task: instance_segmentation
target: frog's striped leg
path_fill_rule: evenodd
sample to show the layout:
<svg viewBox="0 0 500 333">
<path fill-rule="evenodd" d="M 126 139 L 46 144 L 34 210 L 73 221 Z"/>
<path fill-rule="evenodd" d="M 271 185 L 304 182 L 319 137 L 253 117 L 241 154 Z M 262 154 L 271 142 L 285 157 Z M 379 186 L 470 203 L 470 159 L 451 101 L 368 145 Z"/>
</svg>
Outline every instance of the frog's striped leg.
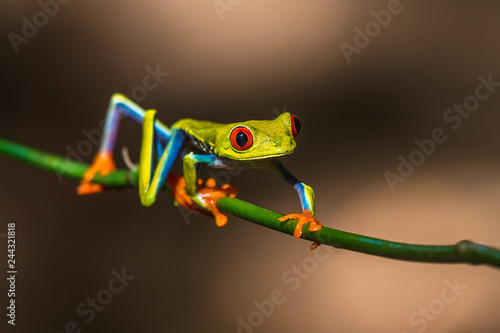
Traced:
<svg viewBox="0 0 500 333">
<path fill-rule="evenodd" d="M 223 197 L 228 196 L 233 198 L 236 196 L 237 192 L 236 188 L 227 184 L 226 184 L 219 188 L 215 188 L 216 182 L 213 178 L 207 179 L 205 186 L 198 186 L 198 171 L 201 165 L 205 165 L 213 167 L 224 167 L 216 155 L 193 154 L 192 152 L 184 156 L 183 161 L 183 171 L 185 179 L 185 189 L 186 195 L 196 202 L 200 206 L 210 211 L 214 217 L 218 226 L 224 226 L 227 222 L 227 216 L 221 213 L 216 206 L 217 200 Z"/>
<path fill-rule="evenodd" d="M 295 188 L 299 195 L 301 204 L 303 210 L 308 210 L 313 215 L 315 215 L 315 198 L 313 189 L 309 186 L 300 181 L 287 170 L 279 160 L 275 159 L 270 162 L 271 164 L 271 170 L 277 174 L 284 180 Z"/>
<path fill-rule="evenodd" d="M 172 129 L 170 139 L 166 147 L 163 151 L 157 165 L 152 180 L 151 175 L 153 171 L 153 157 L 155 130 L 155 110 L 148 110 L 145 115 L 143 121 L 143 138 L 141 148 L 139 170 L 139 192 L 142 204 L 146 206 L 152 205 L 155 201 L 156 197 L 180 152 L 186 140 L 186 136 L 183 131 L 175 128 Z"/>
<path fill-rule="evenodd" d="M 92 183 L 91 181 L 96 173 L 100 173 L 101 175 L 105 175 L 116 169 L 116 167 L 112 156 L 121 119 L 125 116 L 141 124 L 146 111 L 122 94 L 114 94 L 111 98 L 108 108 L 104 128 L 103 137 L 97 154 L 91 166 L 82 177 L 83 178 L 77 190 L 78 194 L 90 194 L 103 191 L 104 188 L 101 185 Z M 158 142 L 157 148 L 161 155 L 161 144 L 170 140 L 171 134 L 171 130 L 158 121 L 155 124 L 155 132 L 158 136 Z"/>
<path fill-rule="evenodd" d="M 294 236 L 299 239 L 302 234 L 302 228 L 305 223 L 310 223 L 309 231 L 313 232 L 319 230 L 322 226 L 320 222 L 314 217 L 315 213 L 315 198 L 313 189 L 309 186 L 301 182 L 284 167 L 279 160 L 275 159 L 270 162 L 270 168 L 284 180 L 295 188 L 299 195 L 303 213 L 297 214 L 294 213 L 286 215 L 278 219 L 281 221 L 285 221 L 289 219 L 297 219 L 299 220 L 294 231 Z"/>
<path fill-rule="evenodd" d="M 113 151 L 120 122 L 123 117 L 127 117 L 140 124 L 142 123 L 146 112 L 145 110 L 129 99 L 124 95 L 116 93 L 111 98 L 107 112 L 104 130 L 104 136 L 100 147 L 100 151 L 110 153 Z M 160 141 L 164 143 L 171 139 L 171 130 L 159 121 L 155 121 L 155 132 L 160 140 Z"/>
</svg>

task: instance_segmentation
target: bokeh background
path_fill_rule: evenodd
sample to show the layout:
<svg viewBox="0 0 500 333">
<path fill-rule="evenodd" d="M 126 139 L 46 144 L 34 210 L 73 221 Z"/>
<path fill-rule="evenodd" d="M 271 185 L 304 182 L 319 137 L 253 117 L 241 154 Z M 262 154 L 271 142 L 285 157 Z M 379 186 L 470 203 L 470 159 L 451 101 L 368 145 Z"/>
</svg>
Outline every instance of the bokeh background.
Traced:
<svg viewBox="0 0 500 333">
<path fill-rule="evenodd" d="M 127 94 L 145 108 L 157 108 L 159 119 L 168 124 L 185 117 L 230 122 L 252 119 L 271 119 L 286 109 L 300 117 L 303 127 L 296 152 L 282 161 L 298 177 L 316 190 L 317 216 L 326 226 L 392 240 L 426 244 L 451 244 L 465 238 L 500 248 L 500 89 L 495 91 L 455 130 L 442 119 L 445 111 L 474 93 L 480 76 L 500 82 L 499 3 L 491 1 L 463 2 L 395 1 L 74 1 L 50 7 L 54 15 L 44 22 L 40 2 L 3 0 L 0 13 L 1 136 L 64 156 L 79 149 L 78 157 L 89 163 L 98 148 L 84 133 L 98 133 L 110 97 L 115 91 Z M 0 158 L 0 233 L 6 234 L 7 222 L 17 222 L 17 332 L 62 332 L 71 320 L 84 332 L 474 332 L 499 332 L 500 270 L 482 266 L 421 264 L 395 261 L 342 250 L 310 252 L 308 243 L 232 217 L 223 229 L 204 216 L 185 217 L 163 192 L 152 208 L 141 207 L 136 190 L 115 191 L 84 197 L 75 195 L 76 182 L 8 159 Z M 247 169 L 229 180 L 240 189 L 238 197 L 280 212 L 295 212 L 300 208 L 296 192 L 269 171 Z M 434 128 L 442 128 L 449 138 L 392 192 L 383 175 L 387 170 L 396 174 L 400 155 L 406 158 L 417 148 L 413 140 L 429 138 Z M 88 323 L 75 309 L 108 287 L 114 268 L 136 277 Z M 355 44 L 356 27 L 362 30 L 375 19 L 372 13 L 389 8 L 399 8 L 387 25 L 372 33 L 369 44 L 346 59 L 340 43 Z M 138 161 L 141 128 L 125 120 L 120 130 L 118 146 L 128 146 L 133 160 Z M 22 35 L 22 27 L 35 16 L 40 24 L 36 34 L 14 48 L 8 34 Z M 140 90 L 150 68 L 166 73 L 154 89 Z M 275 290 L 282 291 L 281 303 L 259 315 L 256 303 L 265 304 Z M 467 289 L 445 292 L 446 297 L 457 296 L 449 305 L 441 300 L 447 283 L 456 281 Z M 6 238 L 0 238 L 2 275 L 6 270 Z M 2 278 L 2 307 L 5 312 L 7 283 Z M 309 270 L 294 274 L 293 266 Z M 3 314 L 1 326 L 10 328 Z M 118 165 L 125 165 L 117 152 Z"/>
</svg>

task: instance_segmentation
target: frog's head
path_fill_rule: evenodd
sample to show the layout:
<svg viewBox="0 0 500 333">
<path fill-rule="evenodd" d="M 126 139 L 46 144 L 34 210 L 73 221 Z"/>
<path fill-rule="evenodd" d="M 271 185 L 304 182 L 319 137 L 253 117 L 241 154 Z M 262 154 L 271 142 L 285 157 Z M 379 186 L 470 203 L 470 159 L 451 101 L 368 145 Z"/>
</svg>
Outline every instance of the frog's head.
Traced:
<svg viewBox="0 0 500 333">
<path fill-rule="evenodd" d="M 277 117 L 275 120 L 258 120 L 229 124 L 220 128 L 216 136 L 215 143 L 215 152 L 218 156 L 235 160 L 252 160 L 276 157 L 293 153 L 296 147 L 295 137 L 300 133 L 301 125 L 298 118 L 287 112 Z"/>
</svg>

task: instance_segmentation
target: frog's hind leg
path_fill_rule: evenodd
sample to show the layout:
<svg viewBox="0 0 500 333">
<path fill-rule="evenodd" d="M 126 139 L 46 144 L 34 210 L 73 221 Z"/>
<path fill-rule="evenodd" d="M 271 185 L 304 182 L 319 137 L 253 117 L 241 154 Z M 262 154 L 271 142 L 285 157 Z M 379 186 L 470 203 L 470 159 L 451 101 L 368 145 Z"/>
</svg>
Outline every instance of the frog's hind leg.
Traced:
<svg viewBox="0 0 500 333">
<path fill-rule="evenodd" d="M 148 110 L 144 116 L 143 125 L 143 138 L 141 148 L 139 171 L 139 192 L 142 205 L 149 206 L 155 202 L 156 197 L 172 167 L 175 161 L 178 157 L 186 140 L 186 136 L 183 131 L 175 128 L 171 129 L 171 136 L 167 145 L 161 154 L 152 178 L 153 169 L 153 156 L 155 133 L 155 115 L 156 111 L 152 110 Z"/>
<path fill-rule="evenodd" d="M 120 122 L 123 117 L 129 118 L 140 124 L 143 121 L 146 111 L 122 94 L 114 94 L 110 101 L 107 112 L 102 140 L 98 151 L 91 166 L 85 173 L 77 190 L 78 194 L 90 194 L 103 191 L 104 187 L 100 184 L 96 184 L 92 182 L 93 177 L 98 173 L 104 176 L 116 169 L 113 157 L 113 151 L 115 144 Z M 157 120 L 154 125 L 157 140 L 157 149 L 161 155 L 162 150 L 161 144 L 164 144 L 171 139 L 171 130 Z"/>
</svg>

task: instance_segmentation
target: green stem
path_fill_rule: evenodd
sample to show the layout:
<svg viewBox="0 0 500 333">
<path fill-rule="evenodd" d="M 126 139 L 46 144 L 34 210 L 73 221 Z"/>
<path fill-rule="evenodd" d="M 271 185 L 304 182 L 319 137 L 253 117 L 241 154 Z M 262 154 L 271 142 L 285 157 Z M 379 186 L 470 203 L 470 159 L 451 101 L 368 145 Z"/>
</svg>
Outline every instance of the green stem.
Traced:
<svg viewBox="0 0 500 333">
<path fill-rule="evenodd" d="M 383 257 L 407 261 L 437 263 L 457 263 L 484 264 L 500 268 L 500 251 L 494 248 L 463 240 L 454 245 L 419 245 L 394 242 L 351 233 L 329 228 L 324 226 L 318 232 L 309 232 L 307 223 L 303 229 L 303 239 L 340 248 Z M 22 161 L 37 167 L 54 172 L 62 177 L 80 179 L 90 165 L 77 162 L 62 157 L 37 150 L 15 142 L 0 138 L 0 153 Z M 297 221 L 281 222 L 277 219 L 283 215 L 235 198 L 226 197 L 219 200 L 217 204 L 220 210 L 249 221 L 287 234 L 292 235 Z M 109 187 L 137 187 L 138 171 L 117 170 L 106 176 L 95 175 L 94 181 Z"/>
<path fill-rule="evenodd" d="M 71 178 L 80 180 L 85 171 L 89 168 L 88 164 L 81 163 L 73 161 L 67 158 L 60 156 L 44 152 L 0 137 L 0 153 L 10 157 L 45 170 L 54 172 L 57 176 Z M 94 178 L 95 182 L 111 187 L 135 187 L 137 183 L 138 175 L 137 171 L 123 170 L 117 170 L 104 177 L 98 174 Z"/>
</svg>

